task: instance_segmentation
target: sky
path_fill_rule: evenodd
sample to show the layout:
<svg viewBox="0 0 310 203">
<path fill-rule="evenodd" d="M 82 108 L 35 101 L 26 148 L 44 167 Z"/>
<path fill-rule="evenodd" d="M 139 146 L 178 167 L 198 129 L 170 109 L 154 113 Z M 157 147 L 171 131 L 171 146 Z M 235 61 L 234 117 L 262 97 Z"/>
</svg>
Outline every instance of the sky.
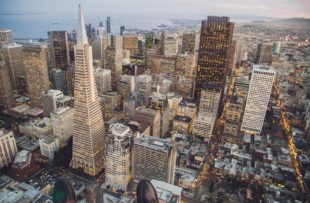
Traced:
<svg viewBox="0 0 310 203">
<path fill-rule="evenodd" d="M 145 16 L 160 17 L 164 16 L 169 18 L 173 17 L 182 18 L 199 18 L 210 15 L 233 16 L 245 16 L 249 15 L 274 17 L 275 18 L 303 17 L 310 18 L 310 0 L 0 0 L 0 15 L 9 14 L 36 14 L 44 16 L 57 16 L 61 17 L 76 16 L 78 3 L 82 3 L 83 9 L 88 16 L 92 17 L 100 15 L 103 16 Z"/>
</svg>

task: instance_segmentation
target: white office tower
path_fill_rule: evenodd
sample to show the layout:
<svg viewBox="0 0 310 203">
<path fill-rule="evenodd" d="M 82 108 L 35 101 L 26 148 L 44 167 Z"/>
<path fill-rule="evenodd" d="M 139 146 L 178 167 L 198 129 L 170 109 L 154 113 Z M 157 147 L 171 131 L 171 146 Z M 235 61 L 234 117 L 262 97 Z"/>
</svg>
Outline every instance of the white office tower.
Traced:
<svg viewBox="0 0 310 203">
<path fill-rule="evenodd" d="M 170 141 L 163 139 L 147 136 L 142 135 L 134 140 L 133 159 L 133 176 L 136 182 L 142 179 L 146 179 L 150 180 L 153 179 L 163 181 L 174 185 L 174 179 L 176 159 L 177 150 L 175 145 Z"/>
<path fill-rule="evenodd" d="M 74 108 L 73 139 L 71 167 L 75 169 L 80 169 L 92 176 L 97 175 L 104 167 L 104 148 L 105 130 L 103 118 L 95 81 L 92 54 L 92 48 L 88 43 L 82 9 L 80 4 L 79 6 L 79 23 L 77 33 L 77 43 L 75 47 L 75 68 L 74 91 Z"/>
<path fill-rule="evenodd" d="M 96 68 L 94 73 L 95 77 L 95 78 L 97 89 L 99 95 L 107 92 L 111 91 L 111 70 L 107 69 L 100 68 Z"/>
<path fill-rule="evenodd" d="M 129 182 L 131 178 L 131 145 L 133 133 L 130 128 L 120 123 L 116 123 L 111 125 L 107 134 L 106 141 L 106 152 L 105 173 L 105 177 L 106 185 L 114 189 L 126 191 Z"/>
<path fill-rule="evenodd" d="M 152 77 L 148 75 L 139 75 L 136 79 L 136 89 L 137 105 L 140 106 L 146 105 L 149 97 L 151 94 L 152 81 Z"/>
<path fill-rule="evenodd" d="M 53 135 L 57 137 L 59 139 L 60 145 L 61 146 L 67 145 L 66 144 L 72 135 L 73 127 L 73 121 L 74 113 L 74 109 L 70 107 L 62 107 L 57 109 L 50 114 L 51 116 L 52 127 L 53 131 Z"/>
<path fill-rule="evenodd" d="M 250 83 L 245 110 L 241 127 L 241 130 L 247 133 L 256 135 L 260 135 L 263 125 L 265 117 L 266 112 L 268 105 L 275 77 L 275 71 L 272 67 L 268 67 L 260 65 L 254 65 L 251 77 Z"/>
<path fill-rule="evenodd" d="M 15 138 L 12 131 L 8 131 L 3 129 L 0 129 L 0 169 L 3 167 L 7 166 L 13 161 L 15 156 L 17 152 L 17 148 Z"/>
<path fill-rule="evenodd" d="M 221 94 L 221 90 L 218 88 L 213 87 L 209 87 L 208 89 L 201 90 L 200 102 L 199 107 L 199 116 L 202 116 L 206 114 L 212 114 L 216 117 L 217 117 L 219 105 L 220 103 Z"/>
</svg>

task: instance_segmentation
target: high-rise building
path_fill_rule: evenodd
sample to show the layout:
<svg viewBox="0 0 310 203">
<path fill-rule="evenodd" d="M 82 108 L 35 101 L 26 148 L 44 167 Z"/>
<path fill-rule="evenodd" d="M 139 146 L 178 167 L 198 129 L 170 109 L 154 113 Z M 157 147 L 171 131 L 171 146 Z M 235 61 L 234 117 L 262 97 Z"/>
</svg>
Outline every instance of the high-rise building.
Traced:
<svg viewBox="0 0 310 203">
<path fill-rule="evenodd" d="M 3 28 L 1 28 L 0 31 L 0 48 L 4 45 L 13 43 L 12 34 L 12 30 Z"/>
<path fill-rule="evenodd" d="M 195 93 L 195 98 L 199 100 L 201 89 L 205 89 L 206 85 L 209 83 L 213 83 L 217 85 L 224 90 L 225 85 L 227 68 L 228 60 L 228 54 L 233 35 L 234 23 L 232 23 L 228 17 L 222 17 L 208 16 L 207 20 L 202 21 L 201 30 L 200 43 L 198 57 L 198 62 Z"/>
<path fill-rule="evenodd" d="M 106 49 L 105 54 L 106 61 L 105 59 L 106 65 L 105 69 L 106 68 L 111 70 L 111 84 L 112 90 L 116 91 L 117 87 L 117 82 L 120 78 L 122 74 L 122 50 L 118 49 L 113 48 L 115 47 L 110 46 Z"/>
<path fill-rule="evenodd" d="M 176 148 L 173 143 L 169 141 L 153 137 L 147 136 L 142 136 L 134 139 L 133 158 L 133 176 L 136 181 L 140 181 L 142 179 L 146 179 L 150 180 L 153 179 L 163 181 L 172 184 L 174 183 L 174 178 L 176 159 Z"/>
<path fill-rule="evenodd" d="M 275 76 L 275 71 L 272 67 L 268 67 L 260 65 L 254 65 L 251 77 L 250 83 L 245 110 L 241 127 L 241 130 L 247 133 L 256 135 L 260 135 L 263 125 L 272 89 Z"/>
<path fill-rule="evenodd" d="M 235 83 L 234 91 L 236 95 L 240 96 L 244 96 L 246 97 L 248 93 L 249 87 L 249 78 L 248 76 L 240 75 L 240 76 L 236 78 Z"/>
<path fill-rule="evenodd" d="M 108 45 L 113 47 L 116 50 L 123 50 L 123 36 L 116 34 L 112 34 L 114 35 L 110 35 L 110 45 L 108 42 Z"/>
<path fill-rule="evenodd" d="M 169 129 L 170 122 L 169 121 L 169 116 L 170 108 L 169 110 L 168 100 L 166 95 L 160 93 L 158 88 L 158 91 L 150 96 L 148 100 L 148 107 L 156 110 L 160 111 L 161 117 L 161 122 L 160 129 L 161 137 L 164 137 L 168 131 Z"/>
<path fill-rule="evenodd" d="M 106 29 L 108 34 L 112 33 L 111 32 L 111 18 L 112 17 L 108 16 L 106 22 Z"/>
<path fill-rule="evenodd" d="M 62 91 L 65 95 L 66 94 L 68 93 L 67 88 L 68 88 L 67 83 L 66 75 L 66 71 L 59 69 L 52 69 L 51 73 L 52 87 L 53 89 Z"/>
<path fill-rule="evenodd" d="M 125 26 L 123 25 L 121 26 L 120 27 L 120 35 L 123 35 L 125 31 Z"/>
<path fill-rule="evenodd" d="M 142 107 L 137 107 L 134 111 L 134 115 L 133 120 L 138 122 L 143 123 L 144 122 L 150 126 L 150 136 L 159 137 L 160 137 L 160 133 L 161 119 L 160 112 L 156 110 L 150 108 Z"/>
<path fill-rule="evenodd" d="M 78 33 L 77 44 L 75 47 L 75 75 L 74 98 L 74 110 L 75 108 L 73 127 L 73 150 L 71 163 L 71 167 L 77 169 L 81 169 L 86 173 L 93 176 L 99 173 L 104 168 L 104 143 L 105 135 L 104 124 L 100 105 L 100 101 L 98 97 L 94 75 L 92 56 L 92 49 L 88 42 L 86 34 L 85 25 L 81 5 L 79 5 L 79 16 Z"/>
<path fill-rule="evenodd" d="M 162 54 L 169 57 L 169 56 L 173 56 L 177 55 L 178 51 L 178 47 L 177 36 L 175 33 L 162 33 L 161 49 Z"/>
<path fill-rule="evenodd" d="M 182 96 L 184 98 L 190 99 L 192 96 L 193 89 L 194 83 L 194 81 L 193 80 L 189 78 L 185 78 L 184 76 L 181 76 L 176 83 L 176 92 Z"/>
<path fill-rule="evenodd" d="M 118 80 L 117 87 L 118 92 L 122 97 L 122 99 L 124 99 L 131 95 L 135 90 L 135 77 L 130 75 L 123 75 L 119 81 Z"/>
<path fill-rule="evenodd" d="M 15 138 L 12 131 L 8 131 L 4 129 L 0 129 L 0 169 L 3 167 L 7 166 L 13 161 L 16 154 L 18 152 L 16 144 Z"/>
<path fill-rule="evenodd" d="M 121 103 L 121 95 L 116 92 L 115 92 L 111 91 L 113 92 L 108 92 L 101 95 L 100 96 L 103 112 L 104 112 L 105 120 L 109 120 L 110 119 L 114 116 L 116 107 L 117 108 L 120 107 Z"/>
<path fill-rule="evenodd" d="M 152 81 L 152 77 L 148 75 L 139 75 L 136 79 L 136 87 L 137 105 L 139 106 L 146 105 L 148 101 L 148 99 L 151 94 Z"/>
<path fill-rule="evenodd" d="M 168 75 L 174 73 L 176 68 L 176 57 L 174 56 L 169 57 L 161 56 L 156 58 L 160 59 L 159 60 L 160 68 L 159 73 L 161 74 Z"/>
<path fill-rule="evenodd" d="M 228 107 L 226 111 L 225 122 L 224 126 L 224 130 L 223 135 L 231 137 L 236 137 L 238 134 L 241 124 L 243 112 L 244 111 L 245 101 L 243 96 L 232 96 L 229 103 Z"/>
<path fill-rule="evenodd" d="M 202 90 L 201 91 L 200 101 L 199 106 L 199 115 L 202 115 L 206 113 L 212 113 L 217 118 L 220 101 L 221 95 L 221 89 L 216 87 L 208 86 L 206 89 Z"/>
<path fill-rule="evenodd" d="M 146 33 L 145 38 L 145 43 L 146 49 L 152 49 L 154 44 L 154 33 L 152 32 L 148 32 L 150 33 Z"/>
<path fill-rule="evenodd" d="M 256 55 L 255 62 L 255 64 L 260 64 L 269 65 L 271 62 L 271 57 L 272 53 L 273 45 L 272 43 L 262 43 L 258 44 Z"/>
<path fill-rule="evenodd" d="M 192 54 L 194 54 L 195 50 L 196 38 L 196 34 L 194 33 L 185 33 L 187 34 L 183 34 L 182 41 L 182 46 L 181 53 L 187 53 L 185 52 Z"/>
<path fill-rule="evenodd" d="M 50 159 L 51 161 L 52 159 L 53 161 L 55 152 L 59 150 L 59 142 L 58 138 L 53 137 L 49 136 L 46 136 L 40 139 L 39 140 L 41 155 Z"/>
<path fill-rule="evenodd" d="M 125 50 L 129 50 L 130 52 L 130 56 L 135 55 L 139 53 L 138 40 L 138 35 L 134 34 L 127 34 L 123 36 L 123 49 Z"/>
<path fill-rule="evenodd" d="M 195 118 L 193 126 L 192 134 L 195 136 L 196 136 L 209 139 L 212 137 L 213 127 L 214 127 L 215 119 L 216 119 L 213 113 L 207 113 L 201 116 L 200 114 L 197 118 Z"/>
<path fill-rule="evenodd" d="M 74 92 L 74 86 L 75 70 L 75 64 L 73 63 L 72 65 L 71 63 L 67 71 L 66 72 L 66 77 L 67 87 L 67 91 L 68 95 L 73 96 Z"/>
<path fill-rule="evenodd" d="M 70 59 L 69 48 L 67 32 L 65 31 L 49 31 L 48 34 L 49 43 L 50 43 L 52 49 L 52 53 L 53 55 L 56 68 L 58 68 L 62 70 L 67 70 L 68 67 L 70 63 Z"/>
<path fill-rule="evenodd" d="M 228 54 L 227 71 L 227 75 L 230 76 L 232 75 L 235 68 L 236 62 L 236 42 L 237 41 L 233 40 L 232 41 L 229 48 Z"/>
<path fill-rule="evenodd" d="M 132 139 L 133 133 L 130 128 L 120 123 L 117 123 L 110 125 L 109 130 L 106 137 L 106 151 L 105 174 L 105 181 L 106 185 L 108 185 L 113 189 L 126 191 L 129 183 L 132 177 L 132 167 L 131 160 L 132 156 L 131 153 L 132 143 Z"/>
<path fill-rule="evenodd" d="M 3 51 L 5 59 L 5 61 L 9 68 L 10 77 L 12 84 L 12 88 L 18 92 L 19 93 L 25 94 L 27 91 L 26 86 L 26 78 L 25 69 L 23 63 L 23 51 L 22 53 L 23 48 L 21 44 L 11 43 L 13 44 L 8 44 L 3 46 Z"/>
<path fill-rule="evenodd" d="M 49 117 L 51 112 L 52 112 L 57 109 L 57 105 L 56 103 L 57 99 L 64 97 L 63 93 L 59 90 L 57 90 L 51 89 L 47 91 L 43 91 L 41 95 L 42 102 L 42 106 L 44 111 L 45 116 Z"/>
<path fill-rule="evenodd" d="M 273 45 L 272 52 L 278 54 L 281 52 L 281 42 L 280 41 L 273 43 Z"/>
<path fill-rule="evenodd" d="M 100 68 L 96 68 L 94 74 L 95 74 L 95 78 L 98 94 L 102 94 L 107 92 L 110 91 L 111 91 L 111 70 L 107 69 Z"/>
<path fill-rule="evenodd" d="M 13 104 L 14 102 L 13 91 L 11 83 L 9 74 L 8 67 L 5 63 L 5 61 L 0 59 L 0 106 L 4 107 L 6 109 L 10 108 Z"/>
<path fill-rule="evenodd" d="M 25 70 L 26 74 L 27 84 L 27 88 L 29 97 L 32 104 L 34 106 L 42 107 L 42 103 L 41 96 L 42 92 L 50 89 L 49 72 L 49 68 L 50 62 L 48 50 L 48 45 L 43 43 L 35 43 L 31 44 L 24 45 L 23 50 L 23 57 Z"/>
<path fill-rule="evenodd" d="M 74 109 L 70 107 L 61 107 L 50 113 L 52 125 L 53 131 L 53 135 L 57 137 L 59 139 L 60 145 L 61 146 L 67 145 L 66 144 L 72 135 L 73 127 Z"/>
<path fill-rule="evenodd" d="M 184 53 L 186 54 L 180 54 L 177 56 L 176 63 L 176 74 L 178 75 L 185 76 L 189 78 L 193 78 L 193 77 L 195 73 L 193 72 L 195 68 L 196 64 L 195 63 L 195 56 L 194 54 L 190 54 Z"/>
</svg>

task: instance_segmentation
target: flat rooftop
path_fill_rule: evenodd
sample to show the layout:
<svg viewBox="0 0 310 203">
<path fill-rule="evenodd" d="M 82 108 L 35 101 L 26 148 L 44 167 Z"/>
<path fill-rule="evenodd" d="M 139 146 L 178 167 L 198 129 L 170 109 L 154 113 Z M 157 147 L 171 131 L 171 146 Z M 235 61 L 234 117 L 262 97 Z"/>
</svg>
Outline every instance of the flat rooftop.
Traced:
<svg viewBox="0 0 310 203">
<path fill-rule="evenodd" d="M 141 137 L 137 137 L 134 141 L 134 144 L 137 145 L 143 146 L 152 149 L 162 151 L 168 153 L 170 148 L 171 148 L 171 142 L 170 142 L 166 140 L 154 137 L 148 136 L 146 136 L 142 135 Z"/>
</svg>

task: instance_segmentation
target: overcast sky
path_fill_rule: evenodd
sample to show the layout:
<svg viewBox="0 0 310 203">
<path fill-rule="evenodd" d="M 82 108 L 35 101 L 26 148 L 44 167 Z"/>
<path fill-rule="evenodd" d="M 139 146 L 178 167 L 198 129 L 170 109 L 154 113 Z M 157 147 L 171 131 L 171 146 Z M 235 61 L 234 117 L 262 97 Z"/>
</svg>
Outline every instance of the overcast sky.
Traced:
<svg viewBox="0 0 310 203">
<path fill-rule="evenodd" d="M 76 16 L 78 3 L 82 3 L 86 15 L 92 17 L 100 15 L 101 16 L 124 16 L 128 15 L 133 16 L 150 16 L 154 17 L 158 16 L 173 17 L 183 17 L 185 18 L 198 17 L 210 15 L 220 15 L 235 16 L 250 15 L 274 17 L 278 18 L 297 17 L 305 17 L 310 18 L 310 0 L 0 0 L 0 14 L 11 13 L 24 13 L 28 14 L 39 13 L 42 15 L 57 16 L 61 17 Z"/>
</svg>

